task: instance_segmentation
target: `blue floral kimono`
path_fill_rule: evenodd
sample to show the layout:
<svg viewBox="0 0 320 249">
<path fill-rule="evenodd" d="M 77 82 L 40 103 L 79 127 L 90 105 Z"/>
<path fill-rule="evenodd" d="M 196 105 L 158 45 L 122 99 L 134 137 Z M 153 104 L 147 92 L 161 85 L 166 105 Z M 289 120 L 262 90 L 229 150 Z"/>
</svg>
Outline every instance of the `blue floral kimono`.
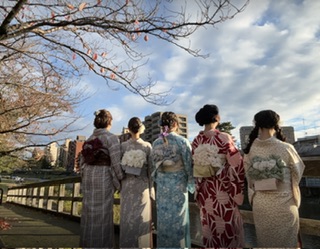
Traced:
<svg viewBox="0 0 320 249">
<path fill-rule="evenodd" d="M 191 146 L 188 140 L 181 136 L 173 132 L 171 132 L 167 137 L 168 144 L 167 145 L 161 137 L 153 142 L 153 162 L 155 169 L 153 173 L 153 177 L 156 184 L 157 228 L 157 247 L 168 247 L 183 248 L 191 246 L 190 233 L 188 195 L 188 189 L 192 194 L 194 191 L 194 180 L 192 176 L 192 161 Z"/>
</svg>

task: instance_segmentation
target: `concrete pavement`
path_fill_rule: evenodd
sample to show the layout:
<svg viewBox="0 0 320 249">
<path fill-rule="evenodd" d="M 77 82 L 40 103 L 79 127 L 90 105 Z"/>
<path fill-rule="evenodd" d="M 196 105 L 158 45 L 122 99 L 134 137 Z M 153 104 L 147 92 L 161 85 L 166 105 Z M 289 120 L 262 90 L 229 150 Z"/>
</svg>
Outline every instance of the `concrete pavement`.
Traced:
<svg viewBox="0 0 320 249">
<path fill-rule="evenodd" d="M 10 223 L 12 229 L 0 231 L 0 248 L 38 248 L 43 247 L 47 248 L 69 247 L 74 248 L 79 247 L 79 237 L 80 227 L 79 222 L 71 220 L 51 214 L 41 212 L 24 207 L 3 203 L 0 207 L 0 217 L 4 218 L 6 222 Z"/>
</svg>

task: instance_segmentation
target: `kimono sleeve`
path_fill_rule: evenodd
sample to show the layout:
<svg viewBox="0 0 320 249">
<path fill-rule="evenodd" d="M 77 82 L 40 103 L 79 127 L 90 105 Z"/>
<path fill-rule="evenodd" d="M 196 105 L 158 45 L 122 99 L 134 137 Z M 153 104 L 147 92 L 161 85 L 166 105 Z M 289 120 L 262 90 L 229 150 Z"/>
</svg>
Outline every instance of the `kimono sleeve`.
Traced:
<svg viewBox="0 0 320 249">
<path fill-rule="evenodd" d="M 250 177 L 247 176 L 246 178 L 247 180 L 248 199 L 251 206 L 252 206 L 253 199 L 254 193 L 254 187 L 253 182 Z M 244 168 L 246 173 L 251 165 L 251 161 L 248 155 L 246 153 L 244 156 Z"/>
<path fill-rule="evenodd" d="M 288 150 L 290 156 L 289 163 L 289 167 L 291 172 L 292 182 L 292 189 L 294 198 L 297 206 L 299 207 L 301 202 L 301 196 L 299 186 L 300 181 L 302 177 L 305 167 L 305 166 L 302 160 L 295 149 L 291 144 Z"/>
<path fill-rule="evenodd" d="M 190 193 L 194 193 L 195 187 L 195 181 L 193 176 L 192 159 L 192 150 L 190 142 L 186 139 L 183 139 L 181 144 L 182 158 L 185 168 L 186 173 L 188 178 L 188 190 Z"/>
<path fill-rule="evenodd" d="M 119 140 L 117 136 L 114 135 L 110 137 L 110 144 L 108 149 L 110 154 L 111 163 L 111 167 L 113 170 L 118 180 L 121 180 L 124 176 L 120 163 L 121 157 L 121 153 L 120 144 Z"/>
<path fill-rule="evenodd" d="M 154 169 L 153 165 L 152 148 L 151 144 L 148 144 L 147 149 L 148 153 L 147 154 L 148 170 L 148 174 L 149 188 L 150 196 L 154 201 L 155 199 L 155 192 L 153 180 L 151 175 Z"/>
<path fill-rule="evenodd" d="M 230 184 L 229 185 L 229 194 L 233 200 L 234 200 L 237 205 L 241 205 L 243 203 L 244 197 L 243 188 L 244 190 L 244 181 L 245 175 L 244 170 L 243 159 L 240 152 L 235 146 L 231 136 L 228 136 L 229 141 L 228 142 L 228 148 L 227 152 L 226 157 L 227 162 L 230 164 L 229 171 Z"/>
<path fill-rule="evenodd" d="M 153 142 L 152 147 L 151 159 L 152 163 L 151 172 L 151 177 L 156 183 L 157 175 L 157 171 L 160 164 L 159 163 L 163 158 L 159 155 L 159 151 L 161 151 L 161 148 L 163 144 L 163 142 L 158 138 Z"/>
</svg>

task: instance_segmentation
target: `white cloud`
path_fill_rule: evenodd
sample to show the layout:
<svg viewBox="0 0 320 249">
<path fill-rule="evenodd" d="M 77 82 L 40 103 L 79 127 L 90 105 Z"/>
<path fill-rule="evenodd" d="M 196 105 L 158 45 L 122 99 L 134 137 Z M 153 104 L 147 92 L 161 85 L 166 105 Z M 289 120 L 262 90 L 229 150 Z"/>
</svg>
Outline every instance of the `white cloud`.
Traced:
<svg viewBox="0 0 320 249">
<path fill-rule="evenodd" d="M 319 133 L 320 104 L 320 62 L 318 58 L 320 53 L 320 16 L 317 12 L 320 8 L 320 2 L 311 0 L 297 1 L 258 0 L 251 1 L 246 10 L 231 20 L 218 24 L 216 28 L 202 29 L 192 36 L 192 47 L 201 49 L 203 53 L 210 53 L 210 57 L 206 59 L 193 57 L 185 52 L 169 44 L 165 44 L 150 37 L 148 43 L 144 42 L 140 45 L 148 52 L 152 52 L 148 63 L 139 74 L 142 80 L 148 73 L 159 83 L 154 87 L 154 92 L 172 90 L 169 99 L 175 100 L 170 106 L 158 106 L 145 102 L 141 98 L 122 89 L 118 91 L 112 91 L 102 82 L 86 78 L 98 91 L 95 96 L 82 107 L 85 113 L 91 113 L 100 106 L 110 110 L 114 118 L 113 130 L 116 134 L 126 125 L 129 118 L 133 116 L 143 117 L 157 111 L 163 111 L 168 110 L 188 115 L 190 139 L 194 137 L 201 128 L 194 122 L 194 115 L 203 105 L 209 103 L 219 105 L 222 121 L 230 121 L 237 129 L 232 133 L 238 138 L 240 126 L 251 125 L 254 114 L 263 109 L 272 109 L 278 112 L 283 120 L 283 125 L 295 126 L 297 137 L 313 133 Z"/>
</svg>

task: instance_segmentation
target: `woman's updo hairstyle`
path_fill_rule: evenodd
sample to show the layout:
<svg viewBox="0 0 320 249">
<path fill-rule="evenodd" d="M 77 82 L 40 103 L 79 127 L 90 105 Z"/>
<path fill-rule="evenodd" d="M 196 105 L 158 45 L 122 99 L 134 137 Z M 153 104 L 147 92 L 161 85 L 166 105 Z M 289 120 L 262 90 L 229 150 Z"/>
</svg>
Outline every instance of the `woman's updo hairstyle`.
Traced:
<svg viewBox="0 0 320 249">
<path fill-rule="evenodd" d="M 203 125 L 217 122 L 217 120 L 215 118 L 215 116 L 219 114 L 219 110 L 217 106 L 216 105 L 212 105 L 206 104 L 196 113 L 195 118 L 196 122 L 201 126 L 203 126 Z"/>
<path fill-rule="evenodd" d="M 173 127 L 174 123 L 177 123 L 178 126 L 179 124 L 178 116 L 175 113 L 171 112 L 164 112 L 161 117 L 160 120 L 160 126 L 163 127 L 167 126 L 170 130 Z"/>
<path fill-rule="evenodd" d="M 95 128 L 99 129 L 100 128 L 105 128 L 111 125 L 112 117 L 111 113 L 107 110 L 106 109 L 102 109 L 97 111 L 93 114 L 95 115 L 94 124 Z"/>
<path fill-rule="evenodd" d="M 254 117 L 254 122 L 255 126 L 254 128 L 249 135 L 249 140 L 247 146 L 243 151 L 247 154 L 249 153 L 251 146 L 253 142 L 258 136 L 259 132 L 259 128 L 274 129 L 276 132 L 276 138 L 282 141 L 285 141 L 286 139 L 279 124 L 280 122 L 280 116 L 275 112 L 271 110 L 265 110 L 258 112 Z"/>
<path fill-rule="evenodd" d="M 164 141 L 165 144 L 169 143 L 168 142 L 166 136 L 168 136 L 169 133 L 172 128 L 173 128 L 175 122 L 179 127 L 179 122 L 178 117 L 175 113 L 171 112 L 164 112 L 161 116 L 159 123 L 162 129 L 162 131 L 160 135 Z"/>
<path fill-rule="evenodd" d="M 134 117 L 129 120 L 128 125 L 129 130 L 135 134 L 138 133 L 142 134 L 144 132 L 145 128 L 145 127 L 141 121 L 138 117 Z"/>
</svg>

